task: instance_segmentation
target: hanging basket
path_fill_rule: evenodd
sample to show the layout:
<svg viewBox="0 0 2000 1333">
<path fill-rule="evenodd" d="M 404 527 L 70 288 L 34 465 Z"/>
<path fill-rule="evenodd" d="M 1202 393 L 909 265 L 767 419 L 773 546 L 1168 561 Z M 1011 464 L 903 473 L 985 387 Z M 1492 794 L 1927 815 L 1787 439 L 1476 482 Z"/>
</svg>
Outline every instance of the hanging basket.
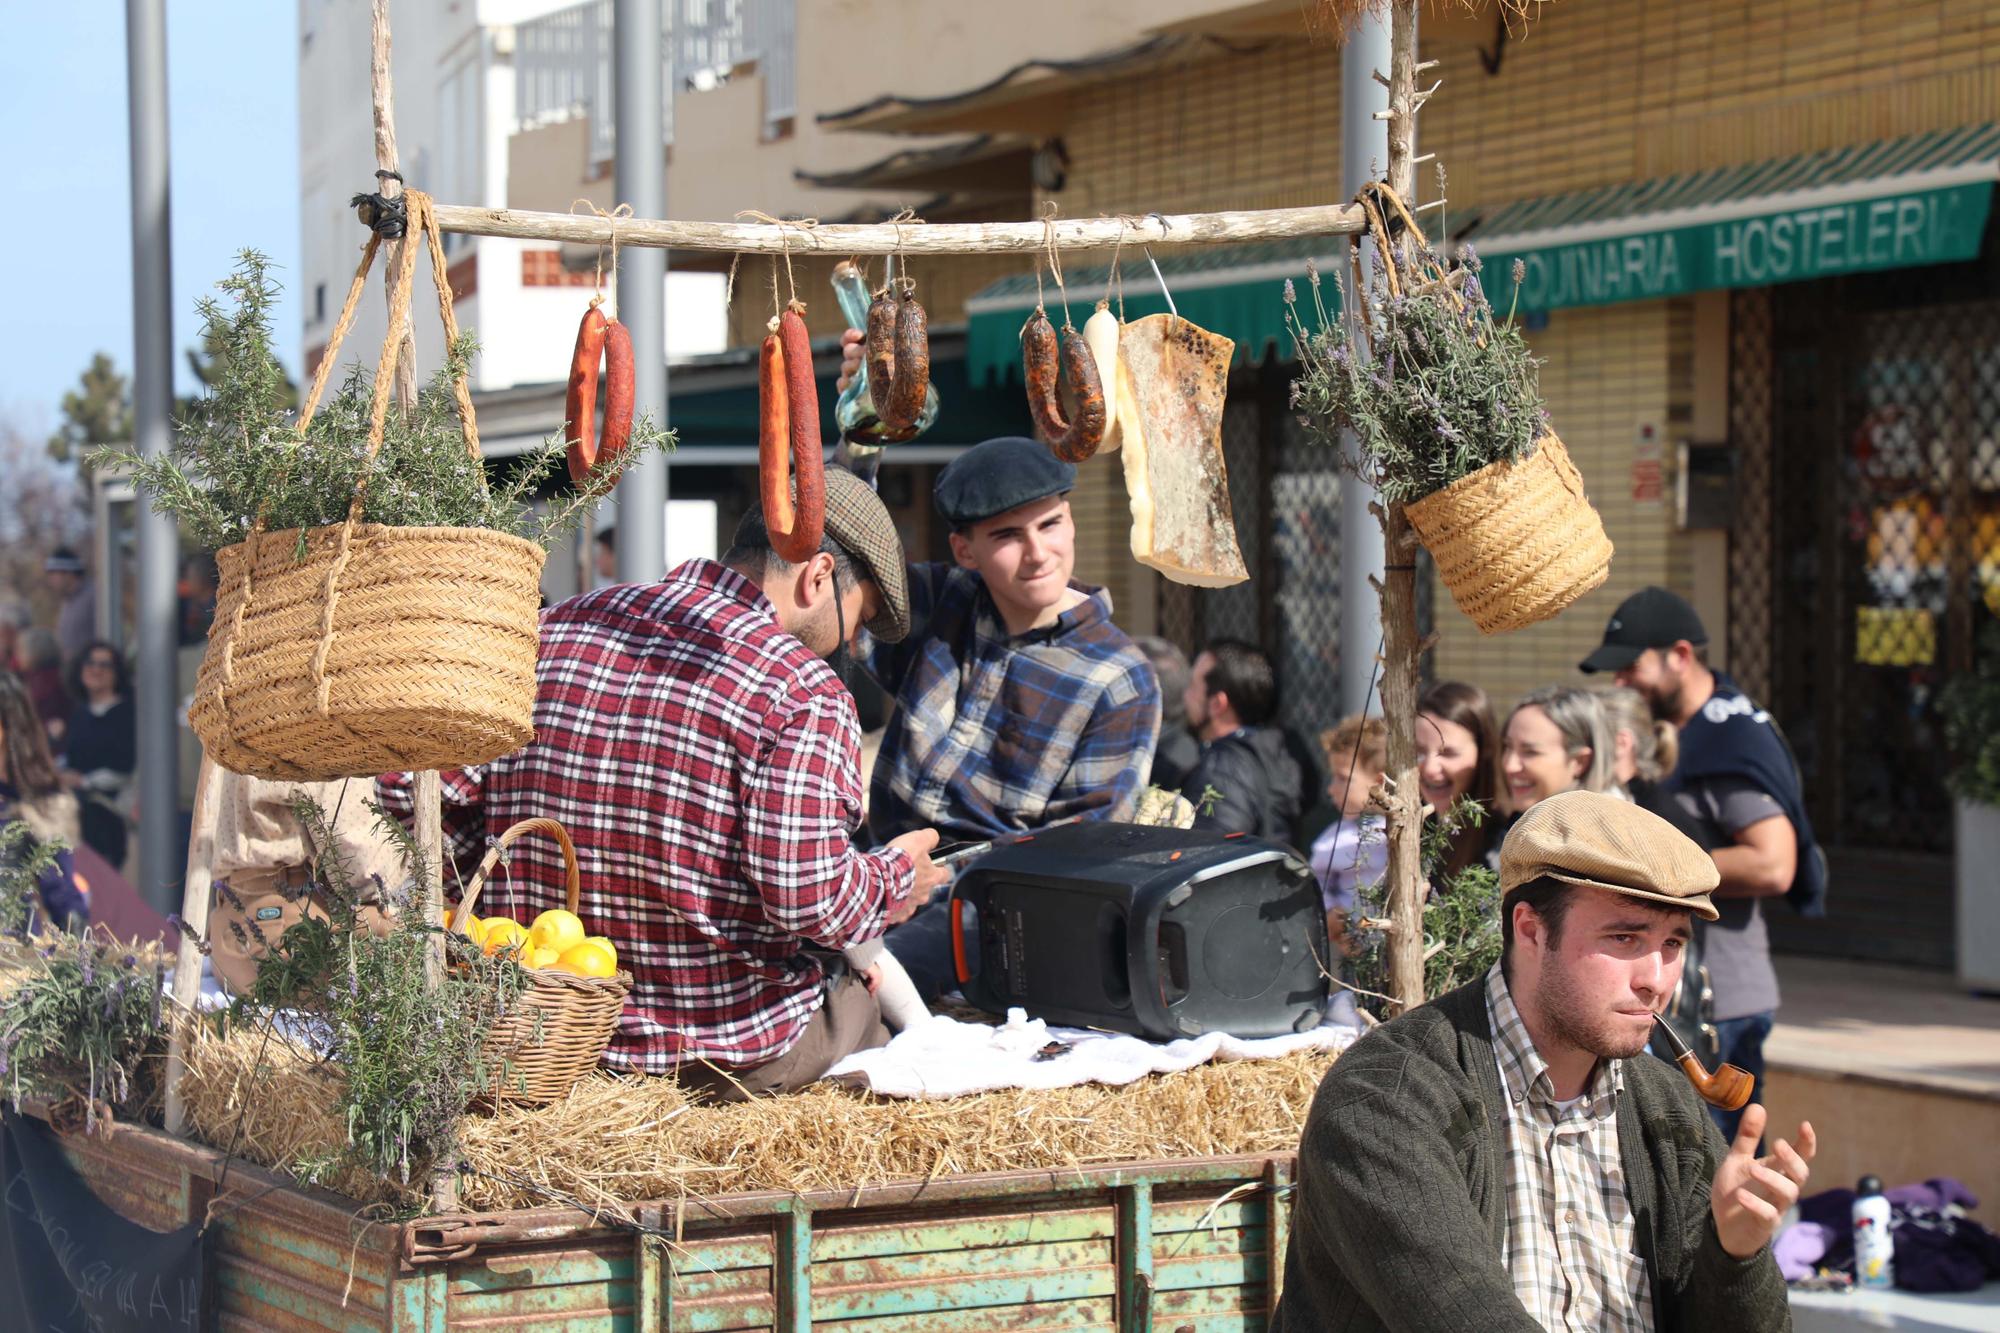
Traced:
<svg viewBox="0 0 2000 1333">
<path fill-rule="evenodd" d="M 1613 547 L 1561 440 L 1550 432 L 1523 459 L 1493 463 L 1404 508 L 1411 525 L 1434 558 L 1439 575 L 1458 606 L 1483 633 L 1492 634 L 1521 628 L 1550 618 L 1607 580 Z"/>
<path fill-rule="evenodd" d="M 306 781 L 463 766 L 493 759 L 531 740 L 542 549 L 521 537 L 486 529 L 392 527 L 361 522 L 365 470 L 344 523 L 308 530 L 266 531 L 261 513 L 245 541 L 218 551 L 219 588 L 209 644 L 199 670 L 188 721 L 211 757 L 231 771 L 270 779 Z M 409 328 L 409 300 L 419 233 L 427 239 L 445 337 L 455 344 L 458 334 L 441 245 L 427 195 L 407 192 L 409 225 L 389 328 L 375 379 L 367 455 L 371 461 L 381 446 L 399 348 Z M 381 238 L 372 236 L 300 415 L 302 435 L 319 403 Z M 481 455 L 471 397 L 461 379 L 454 385 L 462 430 L 472 458 Z"/>
<path fill-rule="evenodd" d="M 628 971 L 606 978 L 586 978 L 555 969 L 522 969 L 528 983 L 507 1016 L 493 1026 L 488 1036 L 487 1057 L 507 1064 L 485 1100 L 490 1104 L 506 1102 L 537 1105 L 562 1099 L 579 1079 L 596 1067 L 615 1032 L 633 981 Z M 482 888 L 507 846 L 528 833 L 543 833 L 555 838 L 565 858 L 565 905 L 573 915 L 579 906 L 580 872 L 572 840 L 561 824 L 548 818 L 531 818 L 512 825 L 497 839 L 466 886 L 460 905 L 452 917 L 452 929 L 472 914 Z"/>
</svg>

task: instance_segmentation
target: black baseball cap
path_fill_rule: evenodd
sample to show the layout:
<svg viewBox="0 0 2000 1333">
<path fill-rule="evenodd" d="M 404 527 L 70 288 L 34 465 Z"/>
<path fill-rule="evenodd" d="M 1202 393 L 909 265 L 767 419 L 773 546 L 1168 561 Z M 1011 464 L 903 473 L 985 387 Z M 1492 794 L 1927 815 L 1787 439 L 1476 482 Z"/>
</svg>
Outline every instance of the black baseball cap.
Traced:
<svg viewBox="0 0 2000 1333">
<path fill-rule="evenodd" d="M 1632 665 L 1645 650 L 1666 647 L 1683 640 L 1698 646 L 1708 644 L 1708 634 L 1693 607 L 1684 599 L 1668 589 L 1651 585 L 1627 597 L 1610 617 L 1602 644 L 1579 664 L 1584 673 L 1621 670 Z"/>
<path fill-rule="evenodd" d="M 1027 437 L 998 437 L 969 448 L 945 468 L 934 485 L 934 500 L 938 513 L 954 528 L 963 527 L 1050 496 L 1064 494 L 1075 488 L 1076 466 L 1055 458 L 1047 447 Z"/>
</svg>

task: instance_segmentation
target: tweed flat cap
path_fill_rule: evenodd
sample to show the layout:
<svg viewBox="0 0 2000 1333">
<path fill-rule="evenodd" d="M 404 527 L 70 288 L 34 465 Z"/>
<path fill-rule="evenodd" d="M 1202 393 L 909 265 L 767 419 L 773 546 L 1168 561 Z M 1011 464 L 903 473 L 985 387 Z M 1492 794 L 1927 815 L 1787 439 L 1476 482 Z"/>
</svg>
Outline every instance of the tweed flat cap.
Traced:
<svg viewBox="0 0 2000 1333">
<path fill-rule="evenodd" d="M 1076 467 L 1054 457 L 1046 447 L 1026 437 L 999 437 L 982 442 L 964 452 L 944 469 L 934 486 L 934 499 L 938 512 L 952 527 L 961 527 L 1050 496 L 1067 493 L 1075 487 Z"/>
<path fill-rule="evenodd" d="M 865 626 L 881 642 L 898 642 L 907 635 L 911 621 L 904 547 L 886 507 L 868 484 L 844 468 L 831 466 L 825 469 L 825 538 L 837 544 L 873 580 L 881 596 L 882 611 Z M 734 539 L 736 546 L 765 546 L 768 538 L 759 499 L 740 520 Z"/>
<path fill-rule="evenodd" d="M 1499 878 L 1503 896 L 1543 876 L 1566 884 L 1602 889 L 1693 911 L 1711 922 L 1719 917 L 1710 896 L 1720 880 L 1713 858 L 1664 819 L 1617 796 L 1573 790 L 1545 798 L 1526 811 L 1508 833 L 1501 850 Z"/>
</svg>

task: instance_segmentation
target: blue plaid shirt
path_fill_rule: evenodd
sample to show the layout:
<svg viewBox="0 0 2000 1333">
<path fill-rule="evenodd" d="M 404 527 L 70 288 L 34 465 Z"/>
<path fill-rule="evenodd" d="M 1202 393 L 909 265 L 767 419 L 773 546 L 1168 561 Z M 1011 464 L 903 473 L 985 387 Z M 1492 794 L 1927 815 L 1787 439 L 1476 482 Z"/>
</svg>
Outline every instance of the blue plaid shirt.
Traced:
<svg viewBox="0 0 2000 1333">
<path fill-rule="evenodd" d="M 979 839 L 1042 827 L 1072 818 L 1131 819 L 1144 786 L 1160 727 L 1161 701 L 1157 676 L 1141 651 L 1112 621 L 1111 597 L 1104 590 L 1071 583 L 1088 597 L 1047 627 L 1010 637 L 978 573 L 942 563 L 910 566 L 911 632 L 898 644 L 863 643 L 867 670 L 896 699 L 874 770 L 870 796 L 869 832 L 878 843 L 918 828 L 935 827 L 947 838 Z"/>
</svg>

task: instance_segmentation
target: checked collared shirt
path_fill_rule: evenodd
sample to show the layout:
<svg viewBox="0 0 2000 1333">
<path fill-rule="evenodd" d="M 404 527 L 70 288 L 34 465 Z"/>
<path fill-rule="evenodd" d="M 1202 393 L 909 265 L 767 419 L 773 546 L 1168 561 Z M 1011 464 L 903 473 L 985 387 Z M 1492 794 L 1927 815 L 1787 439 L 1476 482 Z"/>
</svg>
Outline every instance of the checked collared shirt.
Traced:
<svg viewBox="0 0 2000 1333">
<path fill-rule="evenodd" d="M 1113 623 L 1109 593 L 1072 583 L 1087 598 L 1047 627 L 1010 636 L 978 572 L 943 564 L 916 564 L 909 569 L 912 631 L 898 644 L 871 644 L 866 659 L 869 672 L 897 701 L 879 753 L 870 792 L 869 824 L 878 841 L 927 826 L 958 837 L 979 839 L 1043 827 L 1072 818 L 1129 819 L 1137 808 L 1159 732 L 1161 708 L 1158 680 L 1144 653 Z"/>
<path fill-rule="evenodd" d="M 453 856 L 468 870 L 493 837 L 522 819 L 545 815 L 565 825 L 581 864 L 580 914 L 589 933 L 609 935 L 635 983 L 604 1063 L 623 1071 L 658 1073 L 695 1057 L 739 1067 L 774 1059 L 795 1043 L 823 1001 L 823 968 L 800 951 L 805 941 L 837 949 L 881 935 L 887 910 L 912 889 L 914 866 L 901 850 L 865 855 L 853 845 L 863 797 L 855 701 L 828 665 L 778 625 L 770 604 L 751 582 L 718 563 L 695 559 L 657 583 L 610 587 L 566 600 L 543 613 L 531 744 L 490 763 L 442 775 L 444 823 Z M 517 841 L 483 890 L 475 911 L 529 922 L 543 909 L 563 906 L 564 863 L 552 839 L 533 835 Z M 381 781 L 385 805 L 406 819 L 411 806 L 406 775 Z"/>
<path fill-rule="evenodd" d="M 1516 1293 L 1529 1314 L 1549 1330 L 1565 1333 L 1648 1333 L 1654 1328 L 1649 1273 L 1637 1248 L 1634 1216 L 1626 1191 L 1615 1111 L 1624 1085 L 1619 1061 L 1600 1062 L 1584 1095 L 1567 1105 L 1557 1104 L 1546 1063 L 1534 1047 L 1496 962 L 1487 975 L 1486 1000 L 1505 1100 L 1504 1171 L 1507 1221 L 1504 1259 Z"/>
</svg>

